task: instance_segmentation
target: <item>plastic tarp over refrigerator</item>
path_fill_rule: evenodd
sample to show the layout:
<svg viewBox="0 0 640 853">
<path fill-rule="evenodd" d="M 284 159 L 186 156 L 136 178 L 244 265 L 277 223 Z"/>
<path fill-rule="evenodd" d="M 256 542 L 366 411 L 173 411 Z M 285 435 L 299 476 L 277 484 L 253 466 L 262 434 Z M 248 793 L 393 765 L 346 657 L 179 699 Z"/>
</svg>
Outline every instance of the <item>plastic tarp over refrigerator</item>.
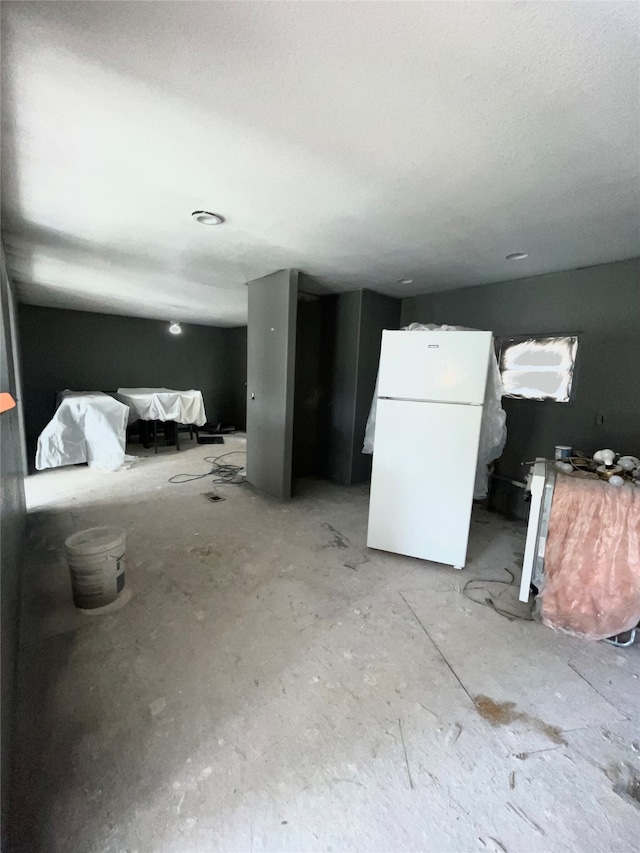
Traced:
<svg viewBox="0 0 640 853">
<path fill-rule="evenodd" d="M 134 459 L 125 455 L 126 432 L 129 410 L 126 405 L 101 392 L 75 392 L 67 390 L 58 395 L 58 407 L 54 416 L 38 438 L 35 468 L 39 470 L 67 465 L 86 463 L 91 467 L 113 470 Z"/>
<path fill-rule="evenodd" d="M 206 419 L 204 403 L 201 391 L 196 390 L 180 391 L 163 388 L 118 388 L 116 397 L 131 408 L 133 419 L 168 421 L 199 426 L 204 426 Z"/>
<path fill-rule="evenodd" d="M 490 361 L 483 408 L 476 475 L 474 487 L 474 500 L 486 497 L 488 489 L 489 470 L 488 466 L 500 456 L 505 446 L 507 434 L 506 423 L 506 414 L 501 404 L 502 394 L 502 384 L 497 359 L 492 350 Z M 377 399 L 377 382 L 368 420 L 366 425 L 363 452 L 370 454 L 374 452 Z M 477 331 L 466 327 L 456 326 L 412 323 L 402 330 L 411 332 L 454 331 Z"/>
</svg>

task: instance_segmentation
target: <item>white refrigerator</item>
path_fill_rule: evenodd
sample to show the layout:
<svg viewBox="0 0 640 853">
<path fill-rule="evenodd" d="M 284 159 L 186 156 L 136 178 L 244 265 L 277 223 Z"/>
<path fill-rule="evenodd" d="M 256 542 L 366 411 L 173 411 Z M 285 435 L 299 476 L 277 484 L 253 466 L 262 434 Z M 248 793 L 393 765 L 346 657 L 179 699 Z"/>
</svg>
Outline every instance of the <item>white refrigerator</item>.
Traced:
<svg viewBox="0 0 640 853">
<path fill-rule="evenodd" d="M 483 406 L 493 333 L 481 331 L 384 331 L 382 335 L 367 542 L 369 547 L 460 567 L 465 565 Z"/>
</svg>

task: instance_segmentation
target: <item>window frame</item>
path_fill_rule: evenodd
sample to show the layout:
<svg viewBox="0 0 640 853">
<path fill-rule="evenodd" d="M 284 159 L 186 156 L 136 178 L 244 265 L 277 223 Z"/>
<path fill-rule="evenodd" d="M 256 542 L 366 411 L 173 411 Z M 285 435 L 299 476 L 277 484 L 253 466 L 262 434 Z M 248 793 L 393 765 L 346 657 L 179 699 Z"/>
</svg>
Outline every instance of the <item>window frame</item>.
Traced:
<svg viewBox="0 0 640 853">
<path fill-rule="evenodd" d="M 554 331 L 502 336 L 496 337 L 496 353 L 502 386 L 502 354 L 507 345 L 519 343 L 530 340 L 556 338 L 576 338 L 576 353 L 574 362 L 568 401 L 559 400 L 548 397 L 544 398 L 522 397 L 509 394 L 502 391 L 501 400 L 511 400 L 515 402 L 569 406 L 575 404 L 578 395 L 577 386 L 581 348 L 583 344 L 584 332 L 570 331 Z"/>
</svg>

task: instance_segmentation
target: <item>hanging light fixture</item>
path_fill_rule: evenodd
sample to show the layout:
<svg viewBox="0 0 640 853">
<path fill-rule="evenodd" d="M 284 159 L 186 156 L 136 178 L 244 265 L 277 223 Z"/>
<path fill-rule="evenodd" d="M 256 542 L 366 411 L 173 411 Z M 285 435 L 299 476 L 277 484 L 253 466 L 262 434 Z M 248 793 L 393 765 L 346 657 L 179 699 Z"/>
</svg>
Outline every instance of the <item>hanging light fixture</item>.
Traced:
<svg viewBox="0 0 640 853">
<path fill-rule="evenodd" d="M 182 330 L 180 324 L 172 321 L 169 327 L 169 332 L 174 335 L 181 334 Z"/>
</svg>

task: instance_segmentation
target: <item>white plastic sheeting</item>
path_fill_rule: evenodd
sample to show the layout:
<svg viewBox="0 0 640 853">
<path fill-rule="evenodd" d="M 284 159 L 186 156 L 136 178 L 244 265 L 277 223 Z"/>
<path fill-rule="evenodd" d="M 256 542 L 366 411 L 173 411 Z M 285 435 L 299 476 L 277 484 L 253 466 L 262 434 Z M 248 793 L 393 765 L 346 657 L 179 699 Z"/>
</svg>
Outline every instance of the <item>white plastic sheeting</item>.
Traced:
<svg viewBox="0 0 640 853">
<path fill-rule="evenodd" d="M 500 456 L 505 446 L 507 433 L 506 426 L 506 414 L 501 405 L 502 384 L 497 359 L 492 350 L 483 407 L 477 467 L 474 488 L 474 499 L 481 499 L 487 496 L 489 473 L 488 466 Z M 377 379 L 370 411 L 365 430 L 363 453 L 372 454 L 374 450 L 377 400 Z M 456 326 L 412 323 L 402 330 L 407 331 L 476 331 L 467 327 Z"/>
<path fill-rule="evenodd" d="M 570 398 L 578 340 L 576 336 L 551 336 L 553 337 L 521 338 L 504 342 L 500 358 L 501 374 L 505 396 L 523 399 L 546 400 L 553 400 L 557 402 L 569 402 Z"/>
<path fill-rule="evenodd" d="M 129 411 L 126 405 L 101 392 L 76 392 L 67 390 L 58 395 L 58 407 L 53 418 L 41 434 L 37 442 L 36 465 L 37 470 L 73 464 L 86 463 L 91 467 L 113 470 L 134 459 L 125 455 L 126 429 Z"/>
<path fill-rule="evenodd" d="M 180 391 L 163 388 L 119 388 L 117 392 L 117 398 L 130 407 L 132 419 L 168 421 L 174 421 L 183 424 L 191 424 L 202 427 L 207 421 L 202 393 L 197 390 Z"/>
</svg>

